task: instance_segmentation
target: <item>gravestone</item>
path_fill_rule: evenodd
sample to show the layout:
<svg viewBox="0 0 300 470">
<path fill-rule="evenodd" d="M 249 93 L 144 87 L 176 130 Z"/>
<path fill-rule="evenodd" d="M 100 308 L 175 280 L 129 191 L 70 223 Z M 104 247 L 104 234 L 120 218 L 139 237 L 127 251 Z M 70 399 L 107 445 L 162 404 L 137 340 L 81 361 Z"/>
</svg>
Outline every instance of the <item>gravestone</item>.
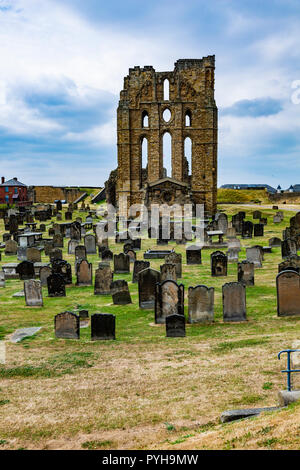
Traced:
<svg viewBox="0 0 300 470">
<path fill-rule="evenodd" d="M 203 285 L 199 285 L 195 287 L 189 287 L 188 292 L 188 322 L 191 323 L 214 322 L 214 288 L 212 287 L 208 288 L 207 286 Z"/>
<path fill-rule="evenodd" d="M 79 247 L 79 243 L 81 243 L 77 240 L 70 240 L 68 243 L 68 254 L 72 254 L 73 255 L 75 254 L 75 250 L 78 245 Z"/>
<path fill-rule="evenodd" d="M 230 248 L 227 252 L 227 259 L 229 263 L 234 263 L 238 262 L 239 253 L 240 249 L 236 248 Z"/>
<path fill-rule="evenodd" d="M 216 230 L 221 231 L 226 235 L 227 234 L 228 226 L 228 218 L 226 214 L 224 213 L 220 213 L 216 214 L 215 220 L 217 224 Z"/>
<path fill-rule="evenodd" d="M 127 281 L 123 280 L 116 280 L 111 283 L 111 288 L 110 286 L 112 298 L 115 305 L 126 305 L 132 303 L 130 293 L 128 287 Z"/>
<path fill-rule="evenodd" d="M 164 323 L 167 316 L 175 314 L 184 315 L 184 288 L 183 284 L 178 285 L 175 281 L 169 280 L 163 282 L 156 285 L 155 306 L 155 323 Z"/>
<path fill-rule="evenodd" d="M 118 274 L 130 273 L 130 258 L 127 254 L 123 253 L 119 253 L 121 254 L 115 254 L 114 257 L 114 271 L 117 275 Z"/>
<path fill-rule="evenodd" d="M 53 248 L 50 252 L 49 256 L 50 258 L 50 262 L 52 263 L 56 260 L 62 260 L 63 256 L 62 250 L 59 248 Z"/>
<path fill-rule="evenodd" d="M 227 276 L 227 255 L 220 251 L 216 251 L 211 254 L 211 276 L 217 277 L 218 276 Z"/>
<path fill-rule="evenodd" d="M 252 263 L 253 263 L 255 268 L 261 268 L 262 266 L 262 253 L 260 248 L 258 247 L 248 247 L 250 248 L 246 248 L 246 250 L 247 262 Z"/>
<path fill-rule="evenodd" d="M 115 315 L 106 313 L 97 313 L 91 316 L 91 341 L 102 340 L 115 340 L 115 319 L 116 319 Z"/>
<path fill-rule="evenodd" d="M 136 254 L 134 250 L 133 249 L 129 249 L 126 254 L 129 256 L 131 264 L 132 262 L 133 264 L 136 260 Z"/>
<path fill-rule="evenodd" d="M 252 238 L 253 232 L 253 223 L 250 221 L 243 221 L 242 232 L 242 238 Z"/>
<path fill-rule="evenodd" d="M 186 261 L 187 265 L 195 265 L 202 264 L 201 253 L 201 249 L 199 246 L 195 245 L 190 245 L 192 246 L 187 247 L 186 252 Z"/>
<path fill-rule="evenodd" d="M 65 285 L 65 283 L 63 277 L 59 274 L 54 274 L 54 273 L 47 277 L 48 296 L 51 297 L 62 297 L 66 296 Z"/>
<path fill-rule="evenodd" d="M 24 261 L 20 263 L 19 263 L 16 269 L 17 274 L 19 274 L 19 279 L 22 280 L 27 280 L 36 278 L 35 277 L 34 263 L 28 261 Z"/>
<path fill-rule="evenodd" d="M 178 253 L 172 252 L 166 256 L 165 259 L 165 263 L 172 263 L 176 265 L 176 272 L 177 278 L 181 278 L 182 276 L 182 255 Z"/>
<path fill-rule="evenodd" d="M 75 259 L 78 261 L 85 260 L 87 259 L 87 255 L 85 246 L 81 245 L 79 245 L 75 247 Z"/>
<path fill-rule="evenodd" d="M 140 260 L 136 260 L 134 263 L 132 281 L 133 283 L 137 283 L 138 281 L 138 276 L 141 271 L 150 267 L 150 262 L 148 261 Z"/>
<path fill-rule="evenodd" d="M 90 234 L 89 234 L 84 237 L 84 244 L 86 248 L 86 253 L 89 254 L 95 254 L 97 253 L 96 248 L 96 240 L 94 235 Z"/>
<path fill-rule="evenodd" d="M 94 294 L 97 295 L 107 295 L 111 294 L 111 284 L 113 281 L 113 273 L 110 267 L 109 263 L 99 263 L 99 266 L 97 270 L 96 268 L 95 275 Z"/>
<path fill-rule="evenodd" d="M 278 265 L 278 271 L 279 273 L 285 270 L 293 270 L 300 273 L 300 257 L 296 255 L 291 255 Z"/>
<path fill-rule="evenodd" d="M 185 331 L 185 319 L 184 315 L 176 314 L 172 314 L 168 316 L 167 316 L 165 321 L 166 325 L 166 336 L 169 337 L 184 337 L 186 336 Z"/>
<path fill-rule="evenodd" d="M 113 260 L 113 256 L 114 256 L 112 251 L 108 249 L 104 246 L 104 250 L 101 253 L 101 257 L 102 261 L 106 261 L 109 262 Z M 101 246 L 100 248 L 99 246 L 99 252 L 100 250 Z"/>
<path fill-rule="evenodd" d="M 79 316 L 71 312 L 66 311 L 55 316 L 54 323 L 55 321 L 55 335 L 57 338 L 68 339 L 80 339 L 80 321 Z"/>
<path fill-rule="evenodd" d="M 81 239 L 81 224 L 78 222 L 73 222 L 70 226 L 70 238 L 71 240 L 75 240 L 80 241 Z"/>
<path fill-rule="evenodd" d="M 176 266 L 174 263 L 166 263 L 160 266 L 161 279 L 161 282 L 163 282 L 167 280 L 170 280 L 177 281 Z"/>
<path fill-rule="evenodd" d="M 282 258 L 284 259 L 292 255 L 297 255 L 297 245 L 295 239 L 290 238 L 286 238 L 288 239 L 283 240 L 281 244 L 281 248 Z"/>
<path fill-rule="evenodd" d="M 277 312 L 278 316 L 300 316 L 300 274 L 294 271 L 288 270 L 279 273 L 276 278 L 277 298 Z"/>
<path fill-rule="evenodd" d="M 66 286 L 67 285 L 71 285 L 72 283 L 72 270 L 71 266 L 67 261 L 63 260 L 54 260 L 52 264 L 52 272 L 58 274 L 60 274 L 63 278 Z"/>
<path fill-rule="evenodd" d="M 259 211 L 254 211 L 253 214 L 253 219 L 261 219 L 262 215 L 263 214 Z"/>
<path fill-rule="evenodd" d="M 26 246 L 22 247 L 18 246 L 17 251 L 17 259 L 20 261 L 26 261 L 27 259 L 27 248 Z"/>
<path fill-rule="evenodd" d="M 70 211 L 66 211 L 65 214 L 65 220 L 67 221 L 72 220 L 72 212 Z"/>
<path fill-rule="evenodd" d="M 52 269 L 50 267 L 46 266 L 45 266 L 40 269 L 40 275 L 39 273 L 41 284 L 43 287 L 47 286 L 47 281 L 48 277 L 52 274 Z"/>
<path fill-rule="evenodd" d="M 240 263 L 238 263 L 238 282 L 244 285 L 245 286 L 254 286 L 254 262 L 243 261 Z"/>
<path fill-rule="evenodd" d="M 226 237 L 227 235 L 227 239 L 236 238 L 236 231 L 235 227 L 229 227 L 227 230 Z"/>
<path fill-rule="evenodd" d="M 264 225 L 262 224 L 254 224 L 254 237 L 263 237 L 264 235 Z"/>
<path fill-rule="evenodd" d="M 84 259 L 79 261 L 76 272 L 77 280 L 76 285 L 79 286 L 87 286 L 92 285 L 92 263 L 89 263 L 86 259 L 85 261 Z"/>
<path fill-rule="evenodd" d="M 281 239 L 277 237 L 271 237 L 273 238 L 269 239 L 269 246 L 272 247 L 281 247 Z"/>
<path fill-rule="evenodd" d="M 156 284 L 160 282 L 161 280 L 160 272 L 149 267 L 144 270 L 139 272 L 138 277 L 139 306 L 139 308 L 144 309 L 154 309 L 155 305 L 155 300 Z"/>
<path fill-rule="evenodd" d="M 40 263 L 41 261 L 41 252 L 39 249 L 32 247 L 28 248 L 27 248 L 26 254 L 27 260 L 28 261 L 35 263 Z"/>
<path fill-rule="evenodd" d="M 246 321 L 246 293 L 245 286 L 238 282 L 231 282 L 226 284 L 222 286 L 223 306 L 223 322 L 237 322 Z"/>
<path fill-rule="evenodd" d="M 27 306 L 34 307 L 38 306 L 41 307 L 43 306 L 42 288 L 41 283 L 39 280 L 34 280 L 30 279 L 32 280 L 26 280 L 24 281 L 24 285 L 25 301 Z"/>
<path fill-rule="evenodd" d="M 12 240 L 9 240 L 5 242 L 5 254 L 6 256 L 15 255 L 17 254 L 18 245 L 16 241 Z"/>
<path fill-rule="evenodd" d="M 55 248 L 62 248 L 64 247 L 64 243 L 63 236 L 61 233 L 58 233 L 53 236 L 53 244 Z"/>
</svg>

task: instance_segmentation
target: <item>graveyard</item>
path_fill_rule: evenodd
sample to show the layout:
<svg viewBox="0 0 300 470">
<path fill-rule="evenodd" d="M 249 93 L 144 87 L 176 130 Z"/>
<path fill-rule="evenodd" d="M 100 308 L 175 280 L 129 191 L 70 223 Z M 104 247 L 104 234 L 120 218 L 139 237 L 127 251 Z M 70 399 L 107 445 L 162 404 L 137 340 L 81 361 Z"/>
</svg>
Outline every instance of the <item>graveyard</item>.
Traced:
<svg viewBox="0 0 300 470">
<path fill-rule="evenodd" d="M 1 269 L 5 274 L 0 280 L 0 340 L 5 341 L 6 361 L 0 367 L 1 384 L 0 389 L 0 449 L 299 449 L 300 407 L 297 403 L 250 419 L 225 423 L 220 422 L 220 416 L 225 410 L 278 406 L 278 392 L 286 388 L 286 376 L 280 372 L 286 365 L 276 357 L 278 352 L 291 347 L 300 334 L 299 317 L 293 314 L 288 295 L 281 297 L 279 313 L 276 286 L 279 263 L 285 262 L 285 270 L 294 264 L 290 255 L 297 253 L 297 246 L 282 246 L 283 234 L 300 207 L 278 207 L 283 216 L 276 218 L 278 211 L 271 206 L 218 205 L 218 214 L 226 214 L 230 225 L 236 214 L 243 211 L 243 235 L 230 236 L 231 226 L 220 238 L 215 226 L 209 227 L 208 233 L 217 235 L 212 241 L 212 245 L 193 256 L 185 252 L 189 244 L 171 242 L 161 247 L 155 239 L 142 239 L 140 249 L 128 246 L 124 254 L 124 244 L 112 237 L 101 252 L 93 229 L 104 217 L 95 215 L 97 207 L 69 207 L 64 204 L 56 214 L 11 223 L 10 228 L 5 218 L 0 218 Z M 16 330 L 34 328 L 34 334 L 16 342 L 11 341 Z M 178 294 L 180 301 L 176 321 L 169 323 L 173 298 Z M 31 237 L 35 246 L 47 239 L 39 253 L 22 247 Z M 204 316 L 199 315 L 196 296 L 206 296 Z M 158 284 L 154 300 L 141 285 Z M 81 220 L 85 235 L 78 235 L 76 220 Z M 163 258 L 151 255 L 152 251 L 167 251 Z M 246 270 L 243 263 L 247 259 L 254 263 L 251 270 Z M 19 230 L 18 243 L 13 244 L 13 233 Z M 269 240 L 279 238 L 280 242 L 270 247 Z M 60 229 L 62 224 L 72 224 L 72 228 Z M 235 241 L 229 254 L 230 239 Z M 171 306 L 170 311 L 163 308 L 166 303 Z M 257 224 L 252 234 L 251 223 Z M 267 247 L 263 252 L 255 246 Z M 23 231 L 27 222 L 30 231 Z M 195 286 L 202 286 L 198 293 Z"/>
</svg>

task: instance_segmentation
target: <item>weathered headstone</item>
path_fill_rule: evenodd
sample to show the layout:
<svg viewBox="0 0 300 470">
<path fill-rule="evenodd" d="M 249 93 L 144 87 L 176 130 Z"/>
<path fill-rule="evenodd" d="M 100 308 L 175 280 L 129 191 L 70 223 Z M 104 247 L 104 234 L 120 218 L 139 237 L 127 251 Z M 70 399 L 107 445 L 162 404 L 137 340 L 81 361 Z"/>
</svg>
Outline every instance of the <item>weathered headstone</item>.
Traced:
<svg viewBox="0 0 300 470">
<path fill-rule="evenodd" d="M 65 287 L 65 283 L 63 277 L 59 274 L 52 274 L 47 278 L 48 296 L 51 297 L 64 297 L 66 294 Z"/>
<path fill-rule="evenodd" d="M 172 314 L 168 316 L 167 316 L 165 320 L 166 326 L 166 336 L 169 337 L 184 337 L 186 336 L 185 331 L 185 319 L 184 315 L 176 314 Z"/>
<path fill-rule="evenodd" d="M 243 221 L 242 232 L 242 238 L 252 238 L 253 232 L 253 223 L 250 221 Z"/>
<path fill-rule="evenodd" d="M 43 302 L 42 291 L 41 282 L 38 280 L 34 280 L 30 279 L 32 280 L 25 280 L 24 283 L 24 289 L 26 305 L 29 306 L 34 307 L 39 306 L 43 306 Z"/>
<path fill-rule="evenodd" d="M 214 322 L 214 288 L 212 287 L 208 288 L 207 286 L 203 285 L 199 285 L 195 287 L 189 287 L 188 292 L 188 323 Z"/>
<path fill-rule="evenodd" d="M 72 254 L 73 255 L 75 254 L 75 250 L 78 245 L 79 247 L 79 241 L 77 240 L 70 240 L 68 243 L 68 254 Z"/>
<path fill-rule="evenodd" d="M 247 261 L 250 263 L 254 263 L 254 267 L 257 268 L 261 268 L 262 266 L 262 253 L 259 247 L 253 247 L 255 246 L 247 248 L 246 247 L 246 251 Z"/>
<path fill-rule="evenodd" d="M 188 246 L 186 250 L 186 259 L 187 265 L 197 265 L 202 263 L 201 253 L 201 249 L 199 246 L 195 245 L 190 245 L 192 246 Z"/>
<path fill-rule="evenodd" d="M 113 281 L 113 273 L 110 267 L 109 263 L 99 263 L 99 265 L 98 269 L 96 269 L 95 273 L 94 294 L 97 295 L 107 295 L 111 294 L 111 284 Z"/>
<path fill-rule="evenodd" d="M 71 312 L 66 311 L 55 316 L 55 335 L 57 338 L 70 339 L 80 339 L 80 321 L 79 316 Z"/>
<path fill-rule="evenodd" d="M 170 280 L 177 281 L 176 264 L 174 263 L 166 263 L 160 266 L 161 278 L 161 282 L 163 282 L 166 280 Z"/>
<path fill-rule="evenodd" d="M 28 247 L 26 253 L 27 261 L 29 261 L 34 263 L 39 262 L 37 263 L 41 262 L 41 252 L 39 249 L 32 247 L 29 248 Z"/>
<path fill-rule="evenodd" d="M 130 256 L 124 253 L 119 253 L 121 254 L 115 254 L 114 257 L 114 271 L 117 275 L 118 274 L 130 273 Z"/>
<path fill-rule="evenodd" d="M 164 323 L 167 316 L 175 314 L 184 315 L 184 288 L 183 284 L 178 285 L 175 281 L 169 280 L 163 282 L 156 285 L 155 307 L 155 323 Z"/>
<path fill-rule="evenodd" d="M 5 273 L 2 271 L 0 271 L 0 288 L 4 288 L 5 286 Z"/>
<path fill-rule="evenodd" d="M 254 286 L 254 262 L 243 261 L 240 263 L 238 263 L 238 282 L 239 282 L 245 286 Z"/>
<path fill-rule="evenodd" d="M 254 237 L 263 237 L 264 235 L 264 225 L 262 224 L 254 224 Z"/>
<path fill-rule="evenodd" d="M 63 260 L 54 260 L 52 264 L 52 272 L 58 274 L 60 274 L 63 278 L 66 286 L 67 285 L 71 285 L 72 283 L 72 270 L 71 266 L 67 261 Z"/>
<path fill-rule="evenodd" d="M 287 270 L 279 273 L 276 278 L 277 298 L 277 312 L 278 316 L 300 316 L 300 274 L 294 271 Z"/>
<path fill-rule="evenodd" d="M 40 275 L 39 273 L 41 284 L 43 287 L 47 286 L 47 278 L 52 274 L 52 270 L 51 268 L 47 266 L 43 266 L 40 270 Z"/>
<path fill-rule="evenodd" d="M 114 305 L 124 305 L 132 303 L 127 281 L 123 280 L 116 280 L 111 283 L 111 293 Z"/>
<path fill-rule="evenodd" d="M 86 260 L 80 260 L 80 261 L 77 266 L 76 272 L 77 280 L 76 285 L 79 286 L 87 286 L 92 285 L 92 263 L 90 263 Z"/>
<path fill-rule="evenodd" d="M 218 276 L 227 276 L 227 255 L 222 252 L 218 251 L 211 253 L 211 276 L 217 277 Z"/>
<path fill-rule="evenodd" d="M 106 313 L 97 313 L 91 316 L 91 341 L 102 340 L 115 340 L 115 315 Z"/>
<path fill-rule="evenodd" d="M 12 255 L 16 255 L 17 253 L 18 245 L 16 241 L 12 240 L 7 240 L 5 244 L 5 255 L 7 256 Z"/>
<path fill-rule="evenodd" d="M 139 304 L 140 309 L 154 309 L 155 305 L 155 300 L 156 284 L 160 282 L 161 279 L 160 272 L 157 271 L 151 268 L 147 268 L 144 270 L 139 272 L 138 277 Z"/>
<path fill-rule="evenodd" d="M 25 280 L 34 279 L 35 277 L 34 263 L 27 261 L 23 261 L 17 266 L 16 271 L 19 276 L 20 280 Z"/>
<path fill-rule="evenodd" d="M 238 282 L 231 282 L 226 284 L 222 286 L 223 304 L 223 318 L 224 322 L 235 322 L 246 321 L 246 293 L 245 286 Z"/>
<path fill-rule="evenodd" d="M 281 246 L 282 258 L 284 259 L 292 255 L 297 255 L 297 245 L 295 239 L 289 238 L 286 239 L 281 242 Z"/>
<path fill-rule="evenodd" d="M 165 263 L 172 263 L 176 265 L 176 272 L 177 278 L 181 278 L 182 276 L 182 255 L 179 253 L 172 252 L 166 256 L 165 259 Z"/>
<path fill-rule="evenodd" d="M 276 237 L 273 237 L 269 239 L 269 246 L 272 247 L 281 247 L 281 242 L 282 242 L 280 238 Z"/>
<path fill-rule="evenodd" d="M 89 234 L 84 237 L 84 244 L 86 248 L 86 253 L 89 254 L 95 254 L 97 253 L 96 248 L 96 240 L 94 235 L 90 234 Z"/>
<path fill-rule="evenodd" d="M 149 261 L 139 260 L 135 260 L 133 270 L 133 274 L 132 281 L 133 283 L 137 283 L 138 281 L 138 276 L 141 271 L 150 267 L 150 263 Z"/>
</svg>

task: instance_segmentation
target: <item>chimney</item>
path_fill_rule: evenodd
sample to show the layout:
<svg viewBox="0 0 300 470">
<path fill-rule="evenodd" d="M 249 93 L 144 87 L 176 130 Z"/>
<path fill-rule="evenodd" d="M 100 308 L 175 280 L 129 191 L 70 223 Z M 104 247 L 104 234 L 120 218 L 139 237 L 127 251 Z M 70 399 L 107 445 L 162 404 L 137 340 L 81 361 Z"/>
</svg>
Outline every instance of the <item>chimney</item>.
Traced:
<svg viewBox="0 0 300 470">
<path fill-rule="evenodd" d="M 16 181 L 17 181 L 17 177 L 12 178 Z"/>
<path fill-rule="evenodd" d="M 5 181 L 5 177 L 3 175 L 1 178 L 1 183 L 2 185 Z"/>
</svg>

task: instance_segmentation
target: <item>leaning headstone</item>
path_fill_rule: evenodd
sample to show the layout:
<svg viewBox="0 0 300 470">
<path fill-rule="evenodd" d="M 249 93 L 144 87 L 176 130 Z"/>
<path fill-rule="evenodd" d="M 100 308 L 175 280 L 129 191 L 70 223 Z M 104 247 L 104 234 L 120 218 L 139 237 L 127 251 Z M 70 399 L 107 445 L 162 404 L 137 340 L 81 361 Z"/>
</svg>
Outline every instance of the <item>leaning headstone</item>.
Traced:
<svg viewBox="0 0 300 470">
<path fill-rule="evenodd" d="M 223 306 L 223 318 L 224 322 L 235 322 L 246 321 L 246 293 L 245 286 L 238 282 L 231 282 L 226 284 L 222 286 Z"/>
<path fill-rule="evenodd" d="M 80 321 L 79 316 L 71 312 L 66 311 L 55 316 L 54 323 L 55 321 L 55 335 L 57 338 L 68 339 L 80 339 Z"/>
<path fill-rule="evenodd" d="M 113 281 L 113 273 L 110 267 L 110 263 L 99 263 L 99 265 L 98 269 L 96 269 L 95 273 L 94 294 L 97 295 L 107 295 L 111 294 L 111 284 Z"/>
<path fill-rule="evenodd" d="M 23 261 L 17 266 L 16 271 L 19 276 L 20 280 L 25 280 L 34 279 L 35 277 L 34 263 L 27 261 Z"/>
<path fill-rule="evenodd" d="M 150 262 L 148 261 L 141 260 L 137 260 L 134 262 L 133 273 L 132 282 L 135 283 L 139 282 L 138 281 L 138 276 L 141 271 L 150 267 Z"/>
<path fill-rule="evenodd" d="M 254 286 L 254 262 L 243 261 L 240 263 L 238 263 L 238 282 L 239 282 L 245 286 Z"/>
<path fill-rule="evenodd" d="M 214 322 L 214 288 L 212 287 L 208 288 L 207 286 L 203 285 L 199 285 L 195 287 L 189 287 L 188 292 L 188 323 Z"/>
<path fill-rule="evenodd" d="M 147 268 L 144 270 L 139 272 L 138 277 L 139 306 L 142 309 L 154 309 L 155 305 L 155 300 L 156 284 L 160 282 L 161 280 L 160 272 L 151 268 Z"/>
<path fill-rule="evenodd" d="M 197 265 L 202 263 L 201 253 L 201 249 L 199 246 L 195 245 L 191 245 L 187 247 L 186 252 L 186 259 L 187 265 Z"/>
<path fill-rule="evenodd" d="M 130 256 L 124 253 L 121 253 L 119 254 L 114 255 L 114 272 L 117 274 L 123 274 L 130 273 Z"/>
<path fill-rule="evenodd" d="M 30 337 L 37 333 L 37 332 L 41 330 L 41 327 L 28 327 L 30 328 L 17 329 L 13 334 L 10 339 L 10 342 L 15 343 L 17 343 L 28 337 Z"/>
<path fill-rule="evenodd" d="M 115 315 L 106 313 L 97 313 L 91 316 L 91 341 L 102 340 L 115 340 Z"/>
<path fill-rule="evenodd" d="M 184 337 L 186 336 L 185 331 L 185 319 L 184 315 L 176 314 L 172 314 L 168 316 L 167 316 L 165 321 L 166 325 L 166 336 L 169 337 Z"/>
<path fill-rule="evenodd" d="M 111 288 L 110 286 L 112 298 L 115 305 L 124 305 L 132 303 L 127 281 L 123 280 L 116 280 L 111 283 Z"/>
<path fill-rule="evenodd" d="M 177 281 L 176 264 L 172 263 L 166 263 L 160 266 L 161 278 L 161 282 L 162 282 L 166 280 L 172 280 Z"/>
<path fill-rule="evenodd" d="M 92 285 L 92 263 L 90 263 L 86 260 L 81 260 L 77 266 L 77 270 L 76 273 L 77 277 L 77 281 L 76 285 L 79 286 L 87 286 Z"/>
<path fill-rule="evenodd" d="M 38 280 L 34 280 L 30 279 L 32 280 L 25 280 L 24 283 L 24 289 L 26 305 L 31 307 L 42 306 L 43 306 L 43 302 L 42 291 L 41 282 Z"/>
<path fill-rule="evenodd" d="M 168 280 L 163 282 L 156 285 L 155 308 L 155 323 L 165 323 L 166 317 L 170 315 L 177 314 L 184 315 L 184 288 L 183 284 L 178 285 L 175 281 Z"/>
<path fill-rule="evenodd" d="M 218 251 L 211 253 L 211 276 L 217 277 L 218 276 L 227 276 L 227 255 L 222 252 Z"/>
<path fill-rule="evenodd" d="M 288 270 L 279 273 L 276 278 L 277 296 L 277 312 L 278 316 L 300 316 L 300 274 L 294 271 Z"/>
<path fill-rule="evenodd" d="M 65 283 L 63 277 L 59 274 L 52 274 L 47 278 L 48 296 L 51 297 L 62 297 L 66 296 L 65 285 Z"/>
</svg>

